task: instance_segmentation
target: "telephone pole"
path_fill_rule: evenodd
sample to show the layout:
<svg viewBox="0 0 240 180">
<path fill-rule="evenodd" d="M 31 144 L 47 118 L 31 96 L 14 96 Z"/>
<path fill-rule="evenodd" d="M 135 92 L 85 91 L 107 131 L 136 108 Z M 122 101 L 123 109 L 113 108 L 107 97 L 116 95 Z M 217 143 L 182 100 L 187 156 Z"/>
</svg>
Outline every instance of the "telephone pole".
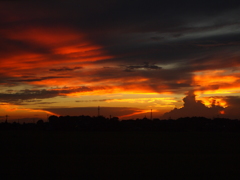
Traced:
<svg viewBox="0 0 240 180">
<path fill-rule="evenodd" d="M 151 110 L 151 114 L 150 118 L 152 121 L 152 108 Z"/>
<path fill-rule="evenodd" d="M 7 124 L 8 119 L 8 115 L 6 115 L 6 119 L 5 121 Z"/>
<path fill-rule="evenodd" d="M 98 106 L 98 118 L 100 115 L 100 106 Z"/>
</svg>

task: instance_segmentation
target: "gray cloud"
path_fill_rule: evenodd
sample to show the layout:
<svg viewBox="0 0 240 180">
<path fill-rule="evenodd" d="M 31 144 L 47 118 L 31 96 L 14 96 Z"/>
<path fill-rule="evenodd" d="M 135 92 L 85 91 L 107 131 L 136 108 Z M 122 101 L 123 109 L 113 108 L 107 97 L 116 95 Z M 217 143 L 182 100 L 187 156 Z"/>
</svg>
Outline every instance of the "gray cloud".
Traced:
<svg viewBox="0 0 240 180">
<path fill-rule="evenodd" d="M 240 97 L 238 96 L 227 96 L 225 97 L 221 97 L 227 102 L 228 106 L 229 107 L 226 107 L 224 111 L 225 111 L 225 116 L 229 118 L 235 119 L 239 119 L 240 115 L 239 109 L 240 107 Z"/>
<path fill-rule="evenodd" d="M 19 92 L 11 93 L 0 93 L 0 102 L 10 102 L 15 104 L 16 103 L 22 103 L 22 101 L 26 101 L 38 99 L 44 99 L 51 98 L 59 96 L 64 96 L 69 93 L 77 92 L 81 92 L 92 91 L 92 89 L 87 87 L 79 87 L 77 88 L 72 88 L 66 89 L 68 88 L 63 89 L 59 89 L 55 90 L 56 89 L 50 90 L 43 89 L 41 90 L 31 90 L 27 89 L 18 91 Z"/>
<path fill-rule="evenodd" d="M 151 66 L 148 62 L 144 62 L 144 65 L 132 65 L 126 66 L 126 67 L 125 71 L 128 72 L 130 72 L 137 69 L 141 69 L 152 70 L 158 70 L 162 69 L 162 68 L 158 66 L 153 64 Z"/>
<path fill-rule="evenodd" d="M 47 55 L 51 53 L 51 50 L 48 48 L 42 45 L 27 41 L 20 40 L 8 39 L 5 37 L 1 37 L 1 30 L 0 32 L 0 52 L 1 58 L 9 58 L 17 54 L 22 55 L 20 54 L 29 53 L 34 53 Z M 15 53 L 12 53 L 13 52 Z"/>
<path fill-rule="evenodd" d="M 70 78 L 70 76 L 53 76 L 41 77 L 37 78 L 30 76 L 21 76 L 23 77 L 12 79 L 11 79 L 8 81 L 15 82 L 29 82 L 40 81 L 49 79 L 53 79 L 66 78 Z"/>
</svg>

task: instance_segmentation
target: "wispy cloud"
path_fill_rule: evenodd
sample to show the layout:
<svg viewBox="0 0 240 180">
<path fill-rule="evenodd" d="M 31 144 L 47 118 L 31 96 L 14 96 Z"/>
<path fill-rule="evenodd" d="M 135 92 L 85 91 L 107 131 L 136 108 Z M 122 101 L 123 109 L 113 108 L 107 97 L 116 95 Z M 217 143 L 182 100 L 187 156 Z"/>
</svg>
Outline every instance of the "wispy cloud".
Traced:
<svg viewBox="0 0 240 180">
<path fill-rule="evenodd" d="M 83 68 L 81 67 L 76 67 L 72 68 L 66 67 L 61 67 L 63 68 L 53 69 L 49 69 L 49 71 L 58 71 L 56 72 L 63 71 L 72 71 Z"/>
<path fill-rule="evenodd" d="M 44 89 L 40 90 L 31 90 L 27 89 L 18 91 L 13 93 L 0 93 L 0 96 L 1 102 L 13 102 L 11 103 L 22 101 L 26 101 L 40 99 L 44 99 L 51 98 L 59 96 L 65 96 L 68 94 L 76 92 L 82 92 L 91 91 L 93 90 L 87 87 L 76 87 L 74 88 L 70 88 L 52 89 L 48 90 Z"/>
<path fill-rule="evenodd" d="M 162 68 L 158 66 L 153 64 L 151 65 L 147 62 L 145 62 L 144 65 L 132 65 L 126 66 L 126 67 L 125 71 L 128 72 L 130 72 L 134 70 L 142 70 L 140 69 L 149 70 L 158 70 L 162 69 Z"/>
</svg>

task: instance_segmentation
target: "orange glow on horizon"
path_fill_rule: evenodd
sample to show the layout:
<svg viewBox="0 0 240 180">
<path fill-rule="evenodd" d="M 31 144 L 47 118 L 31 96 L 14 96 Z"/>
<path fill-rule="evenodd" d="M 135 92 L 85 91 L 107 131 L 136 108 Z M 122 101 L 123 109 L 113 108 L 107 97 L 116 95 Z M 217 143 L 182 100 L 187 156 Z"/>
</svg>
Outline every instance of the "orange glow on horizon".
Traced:
<svg viewBox="0 0 240 180">
<path fill-rule="evenodd" d="M 150 111 L 149 110 L 145 110 L 141 109 L 142 110 L 139 109 L 138 111 L 131 114 L 119 116 L 120 119 L 123 118 L 129 117 L 141 114 L 143 114 L 146 113 L 144 114 L 148 113 L 149 115 Z M 159 112 L 156 110 L 152 110 L 152 112 Z"/>
<path fill-rule="evenodd" d="M 35 109 L 23 108 L 19 107 L 19 106 L 8 103 L 1 103 L 0 106 L 0 108 L 6 112 L 12 113 L 11 112 L 21 111 L 21 114 L 26 114 L 27 117 L 29 113 L 36 113 L 34 112 L 49 114 L 49 115 L 53 115 L 60 116 L 56 114 L 49 111 L 39 109 Z"/>
</svg>

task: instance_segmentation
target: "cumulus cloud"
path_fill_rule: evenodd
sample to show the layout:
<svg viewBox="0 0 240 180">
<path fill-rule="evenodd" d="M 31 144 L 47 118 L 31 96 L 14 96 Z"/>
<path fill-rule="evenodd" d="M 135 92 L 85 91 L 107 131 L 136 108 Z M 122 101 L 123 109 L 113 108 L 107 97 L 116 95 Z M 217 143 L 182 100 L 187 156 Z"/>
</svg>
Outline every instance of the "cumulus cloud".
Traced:
<svg viewBox="0 0 240 180">
<path fill-rule="evenodd" d="M 202 101 L 198 100 L 195 99 L 195 95 L 193 91 L 189 91 L 186 97 L 182 98 L 184 103 L 182 108 L 176 108 L 164 114 L 161 118 L 164 119 L 170 119 L 168 118 L 176 119 L 182 117 L 206 117 L 211 118 L 216 117 L 222 113 L 220 112 L 224 110 L 224 108 L 223 107 L 219 105 L 215 105 L 215 103 L 213 102 L 211 107 L 208 107 L 204 105 Z"/>
</svg>

